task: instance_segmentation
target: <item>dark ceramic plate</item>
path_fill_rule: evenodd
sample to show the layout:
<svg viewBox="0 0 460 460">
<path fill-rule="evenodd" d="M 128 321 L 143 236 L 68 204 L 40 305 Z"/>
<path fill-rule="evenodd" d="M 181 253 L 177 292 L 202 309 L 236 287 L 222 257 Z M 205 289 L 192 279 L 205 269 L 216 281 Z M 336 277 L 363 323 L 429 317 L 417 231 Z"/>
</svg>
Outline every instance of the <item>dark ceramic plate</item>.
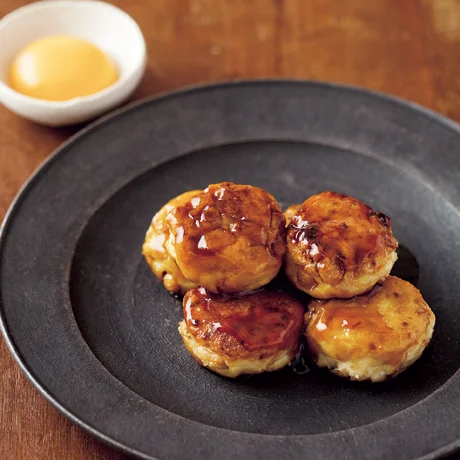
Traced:
<svg viewBox="0 0 460 460">
<path fill-rule="evenodd" d="M 60 148 L 27 183 L 8 214 L 1 234 L 0 301 L 3 332 L 18 363 L 40 392 L 69 418 L 111 445 L 145 458 L 172 459 L 196 458 L 215 459 L 404 459 L 441 457 L 460 445 L 460 129 L 452 122 L 411 104 L 363 90 L 321 83 L 268 81 L 225 84 L 187 90 L 134 105 L 90 126 Z M 176 326 L 181 317 L 180 303 L 168 294 L 150 272 L 141 255 L 141 244 L 154 211 L 180 192 L 225 180 L 262 186 L 286 205 L 327 189 L 354 195 L 393 217 L 395 236 L 416 258 L 420 266 L 419 287 L 438 318 L 432 343 L 418 363 L 394 380 L 380 384 L 353 383 L 313 368 L 302 376 L 289 369 L 253 378 L 226 380 L 196 365 L 182 345 Z"/>
</svg>

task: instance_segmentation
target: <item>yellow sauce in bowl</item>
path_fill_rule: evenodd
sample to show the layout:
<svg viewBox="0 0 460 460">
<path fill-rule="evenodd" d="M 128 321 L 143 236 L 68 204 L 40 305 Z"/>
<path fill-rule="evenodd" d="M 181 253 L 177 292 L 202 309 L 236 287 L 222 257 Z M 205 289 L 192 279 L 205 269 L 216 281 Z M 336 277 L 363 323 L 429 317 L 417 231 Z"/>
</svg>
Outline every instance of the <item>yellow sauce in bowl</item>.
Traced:
<svg viewBox="0 0 460 460">
<path fill-rule="evenodd" d="M 9 70 L 9 85 L 18 92 L 31 97 L 52 101 L 64 101 L 97 93 L 111 85 L 119 78 L 118 70 L 113 61 L 99 48 L 86 40 L 71 36 L 56 36 L 43 37 L 27 45 L 14 59 Z"/>
</svg>

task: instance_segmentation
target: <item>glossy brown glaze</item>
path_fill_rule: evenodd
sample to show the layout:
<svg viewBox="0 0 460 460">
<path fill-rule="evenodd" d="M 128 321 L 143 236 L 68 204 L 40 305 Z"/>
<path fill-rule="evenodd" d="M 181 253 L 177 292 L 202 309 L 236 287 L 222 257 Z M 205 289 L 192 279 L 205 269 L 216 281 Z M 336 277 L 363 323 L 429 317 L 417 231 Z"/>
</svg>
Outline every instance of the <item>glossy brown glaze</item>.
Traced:
<svg viewBox="0 0 460 460">
<path fill-rule="evenodd" d="M 388 366 L 395 374 L 404 369 L 411 354 L 422 350 L 429 342 L 434 322 L 434 315 L 416 288 L 409 283 L 390 275 L 382 285 L 377 285 L 369 294 L 345 300 L 312 300 L 309 305 L 309 310 L 306 316 L 306 336 L 309 347 L 315 359 L 327 357 L 338 362 L 356 363 L 369 358 L 383 366 Z"/>
<path fill-rule="evenodd" d="M 380 212 L 375 212 L 368 206 L 354 198 L 333 192 L 325 192 L 308 199 L 291 219 L 288 237 L 292 243 L 301 245 L 306 253 L 316 262 L 320 262 L 325 259 L 334 260 L 341 272 L 350 269 L 354 270 L 361 265 L 364 259 L 384 246 L 389 245 L 394 249 L 398 246 L 388 231 L 391 226 L 391 219 Z"/>
<path fill-rule="evenodd" d="M 339 297 L 348 298 L 371 289 L 380 278 L 387 276 L 396 258 L 395 251 L 397 247 L 397 242 L 392 234 L 390 218 L 379 212 L 374 212 L 371 208 L 355 198 L 333 192 L 325 192 L 307 199 L 291 219 L 287 233 L 287 273 L 292 282 L 300 289 L 318 298 Z"/>
<path fill-rule="evenodd" d="M 234 358 L 244 358 L 260 352 L 259 359 L 264 359 L 266 355 L 279 350 L 296 348 L 298 344 L 303 325 L 303 317 L 304 309 L 301 303 L 286 293 L 264 289 L 259 291 L 241 296 L 232 297 L 212 294 L 201 287 L 188 292 L 184 298 L 184 317 L 189 332 L 199 341 L 206 346 L 218 352 Z"/>
<path fill-rule="evenodd" d="M 168 217 L 169 226 L 175 237 L 175 245 L 176 261 L 185 277 L 213 292 L 235 293 L 256 289 L 270 282 L 276 275 L 280 269 L 285 251 L 285 219 L 277 202 L 269 193 L 257 187 L 224 182 L 210 186 L 192 199 L 173 210 Z"/>
<path fill-rule="evenodd" d="M 337 348 L 336 358 L 345 361 L 358 357 L 362 358 L 368 356 L 369 352 L 387 353 L 387 342 L 392 342 L 392 329 L 388 327 L 383 316 L 380 312 L 377 303 L 369 301 L 375 291 L 370 294 L 347 300 L 344 306 L 344 301 L 324 301 L 314 300 L 310 305 L 310 314 L 315 316 L 312 326 L 312 333 L 322 336 L 320 341 L 331 342 L 345 340 L 352 333 L 360 343 L 357 347 L 349 349 L 347 347 Z M 391 364 L 396 364 L 400 359 L 393 352 L 385 360 Z M 316 342 L 312 341 L 312 345 Z"/>
<path fill-rule="evenodd" d="M 296 215 L 299 209 L 301 208 L 302 204 L 292 204 L 283 212 L 285 213 L 283 213 L 286 219 L 286 226 L 288 226 L 290 222 L 292 217 Z"/>
</svg>

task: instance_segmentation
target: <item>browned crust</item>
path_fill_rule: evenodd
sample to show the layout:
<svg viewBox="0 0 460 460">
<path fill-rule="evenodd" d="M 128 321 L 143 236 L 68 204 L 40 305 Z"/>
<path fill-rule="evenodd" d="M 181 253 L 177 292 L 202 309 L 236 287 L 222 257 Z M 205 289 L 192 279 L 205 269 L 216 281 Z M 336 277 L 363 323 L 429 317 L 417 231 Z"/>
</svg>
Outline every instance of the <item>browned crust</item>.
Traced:
<svg viewBox="0 0 460 460">
<path fill-rule="evenodd" d="M 302 204 L 292 204 L 283 212 L 285 213 L 283 213 L 286 219 L 286 226 L 288 226 L 293 216 L 295 216 L 299 210 L 301 208 Z"/>
<path fill-rule="evenodd" d="M 342 362 L 356 361 L 367 358 L 373 358 L 384 364 L 395 367 L 393 374 L 397 374 L 406 361 L 407 353 L 412 347 L 427 347 L 431 337 L 429 333 L 435 318 L 433 313 L 417 288 L 405 281 L 390 275 L 381 286 L 379 285 L 366 295 L 355 297 L 350 299 L 312 300 L 308 307 L 308 312 L 305 316 L 306 322 L 306 338 L 314 358 L 321 353 Z"/>
<path fill-rule="evenodd" d="M 144 243 L 142 248 L 142 252 L 150 268 L 157 278 L 162 281 L 166 289 L 173 293 L 185 294 L 189 289 L 197 287 L 193 282 L 185 278 L 178 266 L 173 255 L 168 252 L 167 247 L 167 243 L 170 236 L 170 230 L 167 219 L 170 212 L 174 210 L 177 206 L 189 200 L 197 194 L 201 193 L 201 190 L 194 190 L 185 192 L 172 199 L 161 208 L 154 216 L 147 232 Z"/>
<path fill-rule="evenodd" d="M 175 236 L 176 262 L 185 276 L 197 284 L 205 287 L 213 292 L 234 293 L 258 288 L 270 282 L 280 269 L 285 251 L 285 219 L 277 201 L 267 192 L 257 187 L 226 182 L 211 185 L 200 194 L 178 207 L 170 214 L 169 225 Z"/>
<path fill-rule="evenodd" d="M 233 297 L 214 295 L 201 288 L 188 291 L 183 301 L 184 311 L 184 318 L 188 331 L 198 342 L 209 350 L 233 360 L 244 359 L 262 360 L 283 350 L 291 350 L 295 353 L 298 347 L 303 327 L 304 307 L 299 301 L 287 293 L 264 289 L 254 293 Z M 241 330 L 241 318 L 245 319 L 243 333 L 234 333 Z M 235 318 L 238 318 L 235 329 L 229 327 L 229 324 L 234 325 Z"/>
<path fill-rule="evenodd" d="M 291 219 L 287 231 L 287 273 L 292 282 L 300 289 L 314 295 L 312 291 L 319 283 L 326 283 L 338 287 L 348 274 L 358 277 L 373 268 L 377 271 L 388 263 L 388 258 L 395 250 L 398 244 L 392 233 L 391 219 L 380 212 L 375 212 L 368 206 L 355 198 L 333 192 L 323 192 L 306 200 Z"/>
</svg>

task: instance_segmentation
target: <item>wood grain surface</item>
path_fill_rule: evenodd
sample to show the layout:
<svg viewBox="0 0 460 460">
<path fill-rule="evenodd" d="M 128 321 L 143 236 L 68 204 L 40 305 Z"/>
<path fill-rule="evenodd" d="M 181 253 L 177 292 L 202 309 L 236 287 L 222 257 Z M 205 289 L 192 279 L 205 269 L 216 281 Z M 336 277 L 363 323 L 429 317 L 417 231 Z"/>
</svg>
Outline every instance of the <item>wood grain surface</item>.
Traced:
<svg viewBox="0 0 460 460">
<path fill-rule="evenodd" d="M 118 0 L 111 2 L 127 11 L 138 22 L 146 38 L 149 58 L 147 72 L 133 99 L 200 82 L 257 77 L 293 77 L 343 82 L 387 92 L 416 102 L 460 121 L 460 0 L 140 0 Z M 122 455 L 103 445 L 69 422 L 48 404 L 28 382 L 10 356 L 4 341 L 0 339 L 0 459 L 121 459 Z M 37 166 L 63 141 L 80 127 L 53 129 L 39 126 L 22 119 L 0 106 L 0 219 L 4 216 L 8 206 L 22 184 Z M 18 0 L 0 0 L 0 17 L 29 2 Z"/>
</svg>

